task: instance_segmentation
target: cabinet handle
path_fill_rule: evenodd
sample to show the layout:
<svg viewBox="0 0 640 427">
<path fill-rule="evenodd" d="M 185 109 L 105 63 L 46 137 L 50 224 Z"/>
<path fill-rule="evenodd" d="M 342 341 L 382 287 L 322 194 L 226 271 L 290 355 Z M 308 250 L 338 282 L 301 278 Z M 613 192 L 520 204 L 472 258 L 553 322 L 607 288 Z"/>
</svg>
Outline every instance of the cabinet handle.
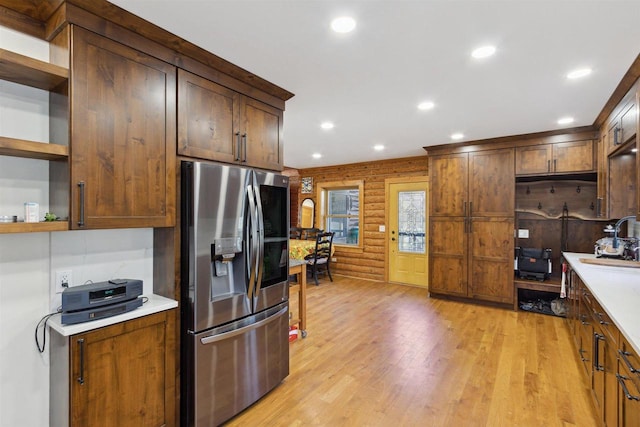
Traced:
<svg viewBox="0 0 640 427">
<path fill-rule="evenodd" d="M 557 170 L 557 159 L 554 159 L 553 164 L 554 162 L 554 170 L 552 171 L 556 172 Z"/>
<path fill-rule="evenodd" d="M 616 127 L 614 129 L 614 146 L 617 145 L 619 145 L 621 143 L 619 135 L 622 128 Z"/>
<path fill-rule="evenodd" d="M 598 197 L 596 200 L 596 216 L 598 217 L 602 217 L 601 208 L 602 202 L 602 198 Z"/>
<path fill-rule="evenodd" d="M 624 362 L 631 373 L 636 373 L 640 372 L 640 371 L 633 367 L 627 356 L 631 355 L 631 353 L 622 350 L 618 350 L 618 354 L 622 357 L 621 358 Z"/>
<path fill-rule="evenodd" d="M 84 339 L 78 339 L 77 343 L 78 343 L 79 347 L 80 365 L 80 371 L 79 376 L 76 380 L 82 385 L 83 385 L 85 381 L 84 380 Z"/>
<path fill-rule="evenodd" d="M 467 203 L 465 200 L 463 203 L 463 216 L 466 217 L 467 215 Z"/>
<path fill-rule="evenodd" d="M 599 341 L 604 340 L 604 336 L 601 335 L 596 332 L 594 332 L 593 337 L 594 337 L 593 344 L 593 366 L 595 370 L 600 371 L 604 371 L 604 366 L 600 364 L 599 360 L 600 350 Z"/>
<path fill-rule="evenodd" d="M 242 135 L 243 154 L 243 158 L 242 162 L 247 162 L 247 135 L 246 133 Z"/>
<path fill-rule="evenodd" d="M 551 172 L 551 162 L 552 161 L 548 160 L 548 172 Z"/>
<path fill-rule="evenodd" d="M 85 224 L 85 182 L 83 181 L 79 181 L 81 182 L 78 182 L 79 191 L 80 207 L 79 205 L 80 210 L 79 215 L 78 226 L 83 227 Z"/>
<path fill-rule="evenodd" d="M 626 386 L 625 381 L 629 379 L 628 377 L 620 375 L 621 374 L 616 373 L 616 377 L 619 383 L 623 390 L 623 392 L 625 396 L 628 400 L 631 400 L 640 401 L 640 397 L 638 396 L 631 395 L 629 391 Z"/>
<path fill-rule="evenodd" d="M 469 202 L 469 215 L 470 217 L 474 215 L 472 213 L 473 211 L 473 202 Z"/>
<path fill-rule="evenodd" d="M 236 161 L 240 161 L 241 159 L 241 149 L 240 132 L 236 132 L 235 134 L 236 140 L 236 154 L 234 160 Z"/>
</svg>

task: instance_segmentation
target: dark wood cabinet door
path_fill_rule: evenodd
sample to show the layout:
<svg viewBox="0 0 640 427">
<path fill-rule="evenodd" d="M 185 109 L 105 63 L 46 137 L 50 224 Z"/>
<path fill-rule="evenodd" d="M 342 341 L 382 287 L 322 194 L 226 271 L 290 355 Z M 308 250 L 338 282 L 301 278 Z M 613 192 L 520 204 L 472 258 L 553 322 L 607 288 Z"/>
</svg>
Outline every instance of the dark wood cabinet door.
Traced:
<svg viewBox="0 0 640 427">
<path fill-rule="evenodd" d="M 469 154 L 469 198 L 468 215 L 472 217 L 513 217 L 515 209 L 515 186 L 514 149 L 501 149 L 499 150 L 482 151 Z"/>
<path fill-rule="evenodd" d="M 551 162 L 552 154 L 552 147 L 550 143 L 545 145 L 537 145 L 525 147 L 518 147 L 516 150 L 516 167 L 515 165 L 517 175 L 547 174 L 552 172 L 552 166 Z"/>
<path fill-rule="evenodd" d="M 469 297 L 490 301 L 513 304 L 514 295 L 513 273 L 514 241 L 513 237 L 514 223 L 513 218 L 476 218 L 471 219 L 469 238 Z"/>
<path fill-rule="evenodd" d="M 243 162 L 250 166 L 272 170 L 283 170 L 283 143 L 282 139 L 283 111 L 251 98 L 243 97 L 241 111 L 242 138 Z"/>
<path fill-rule="evenodd" d="M 609 165 L 606 146 L 606 132 L 602 132 L 596 146 L 597 179 L 597 195 L 596 214 L 597 218 L 608 218 L 608 179 Z"/>
<path fill-rule="evenodd" d="M 239 145 L 239 131 L 238 126 L 240 111 L 240 94 L 234 91 L 183 70 L 178 70 L 178 154 L 184 156 L 232 163 L 240 160 Z"/>
<path fill-rule="evenodd" d="M 169 361 L 174 359 L 166 343 L 172 338 L 167 327 L 168 322 L 167 311 L 70 337 L 71 367 L 71 401 L 70 426 L 96 426 L 130 427 L 174 425 L 175 416 L 174 380 L 175 372 Z"/>
<path fill-rule="evenodd" d="M 429 290 L 434 293 L 458 296 L 467 296 L 467 237 L 466 230 L 469 219 L 461 217 L 448 218 L 444 217 L 431 217 L 430 222 L 429 276 L 430 274 Z"/>
<path fill-rule="evenodd" d="M 74 27 L 72 39 L 71 142 L 71 228 L 162 227 L 175 225 L 176 91 L 176 68 L 133 49 L 85 30 Z"/>
<path fill-rule="evenodd" d="M 430 215 L 435 216 L 467 216 L 468 210 L 468 154 L 456 154 L 454 155 L 431 156 L 429 160 L 430 188 Z"/>
<path fill-rule="evenodd" d="M 624 144 L 635 136 L 636 136 L 638 123 L 638 111 L 635 96 L 624 108 L 620 115 L 620 143 Z"/>
<path fill-rule="evenodd" d="M 596 171 L 596 166 L 594 152 L 594 144 L 593 140 L 587 140 L 583 141 L 575 141 L 553 144 L 553 173 L 590 172 Z"/>
</svg>

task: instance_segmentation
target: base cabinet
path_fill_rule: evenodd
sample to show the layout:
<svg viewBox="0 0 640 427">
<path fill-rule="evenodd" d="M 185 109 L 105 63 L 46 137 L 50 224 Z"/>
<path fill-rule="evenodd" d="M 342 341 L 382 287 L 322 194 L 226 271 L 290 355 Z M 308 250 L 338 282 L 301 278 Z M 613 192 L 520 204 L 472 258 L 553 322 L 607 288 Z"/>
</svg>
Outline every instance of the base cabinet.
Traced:
<svg viewBox="0 0 640 427">
<path fill-rule="evenodd" d="M 618 388 L 618 420 L 620 426 L 640 426 L 640 357 L 631 347 L 624 337 L 621 337 L 620 344 L 618 351 L 618 372 L 617 376 Z"/>
<path fill-rule="evenodd" d="M 581 280 L 574 271 L 569 270 L 569 293 L 571 308 L 567 319 L 567 323 L 574 338 L 578 355 L 584 367 L 588 385 L 592 392 L 594 404 L 603 426 L 640 427 L 640 358 Z"/>
<path fill-rule="evenodd" d="M 111 426 L 115 427 L 166 426 L 175 424 L 175 361 L 170 317 L 174 310 L 170 310 L 68 337 L 51 332 L 51 371 L 50 424 L 57 426 Z"/>
</svg>

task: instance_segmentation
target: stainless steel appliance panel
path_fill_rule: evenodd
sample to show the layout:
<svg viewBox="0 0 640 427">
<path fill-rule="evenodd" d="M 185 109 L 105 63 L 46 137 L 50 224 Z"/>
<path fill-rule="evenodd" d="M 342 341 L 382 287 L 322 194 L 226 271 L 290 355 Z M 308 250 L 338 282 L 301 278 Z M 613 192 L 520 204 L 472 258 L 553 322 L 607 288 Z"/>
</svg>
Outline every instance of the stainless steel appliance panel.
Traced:
<svg viewBox="0 0 640 427">
<path fill-rule="evenodd" d="M 192 324 L 187 327 L 192 331 L 201 331 L 251 314 L 252 310 L 247 283 L 247 271 L 248 253 L 246 249 L 247 239 L 245 228 L 248 218 L 247 188 L 251 180 L 251 170 L 223 165 L 208 164 L 195 162 L 193 166 L 192 191 L 192 225 L 189 229 L 190 238 L 189 257 L 190 263 L 189 286 L 189 301 L 193 308 Z"/>
<path fill-rule="evenodd" d="M 277 306 L 229 325 L 189 337 L 193 349 L 195 372 L 188 372 L 184 374 L 192 375 L 195 387 L 193 419 L 188 420 L 188 425 L 198 427 L 219 425 L 249 406 L 281 382 L 289 374 L 288 311 L 288 302 Z"/>
</svg>

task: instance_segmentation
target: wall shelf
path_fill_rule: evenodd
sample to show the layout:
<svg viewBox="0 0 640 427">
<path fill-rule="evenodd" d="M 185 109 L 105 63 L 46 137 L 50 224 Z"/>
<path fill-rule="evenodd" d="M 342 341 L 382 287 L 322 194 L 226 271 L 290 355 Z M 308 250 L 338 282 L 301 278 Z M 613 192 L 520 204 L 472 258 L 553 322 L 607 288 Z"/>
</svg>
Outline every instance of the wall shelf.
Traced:
<svg viewBox="0 0 640 427">
<path fill-rule="evenodd" d="M 67 146 L 17 139 L 9 138 L 0 136 L 0 155 L 46 160 L 67 160 L 69 155 L 69 150 Z"/>
<path fill-rule="evenodd" d="M 8 223 L 0 223 L 0 234 L 15 233 L 46 232 L 63 231 L 69 231 L 69 225 L 68 221 L 53 221 L 51 222 L 25 223 L 26 222 Z"/>
<path fill-rule="evenodd" d="M 0 79 L 49 91 L 53 89 L 68 80 L 69 76 L 69 70 L 62 67 L 22 55 L 4 49 L 0 49 Z"/>
</svg>

